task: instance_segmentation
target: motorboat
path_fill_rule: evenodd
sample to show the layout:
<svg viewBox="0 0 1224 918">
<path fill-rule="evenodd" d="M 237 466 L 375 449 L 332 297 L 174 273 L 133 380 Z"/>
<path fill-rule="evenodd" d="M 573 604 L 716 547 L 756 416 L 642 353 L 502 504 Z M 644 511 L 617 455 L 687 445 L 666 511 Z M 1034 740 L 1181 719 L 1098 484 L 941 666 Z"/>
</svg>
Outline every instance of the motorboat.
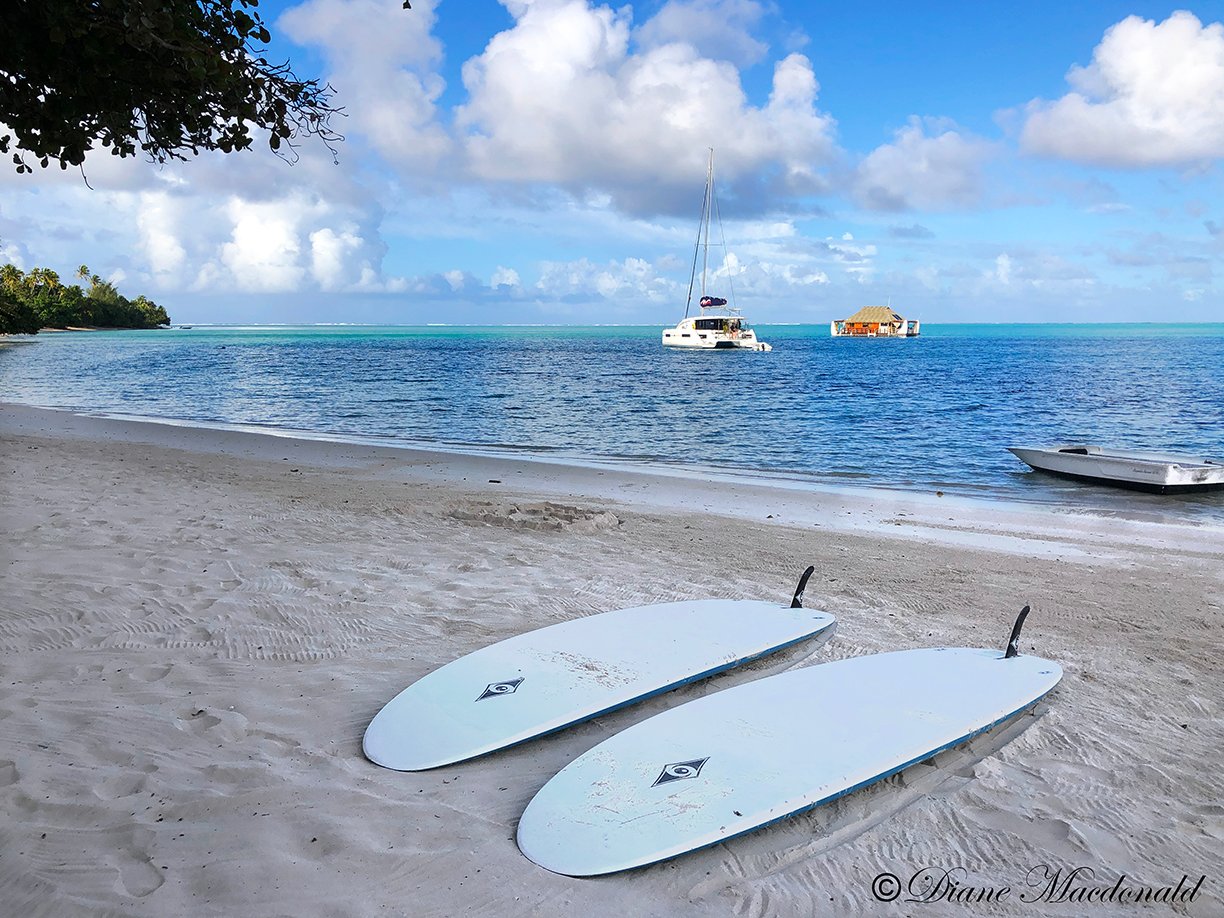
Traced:
<svg viewBox="0 0 1224 918">
<path fill-rule="evenodd" d="M 707 169 L 706 188 L 694 257 L 684 318 L 675 327 L 662 330 L 662 342 L 663 346 L 705 349 L 746 349 L 758 351 L 771 351 L 772 346 L 759 340 L 747 320 L 734 305 L 734 292 L 728 276 L 728 287 L 733 301 L 707 293 L 707 280 L 710 273 L 708 265 L 708 250 L 710 246 L 726 248 L 719 217 L 720 242 L 710 242 L 711 215 L 717 213 L 713 171 L 714 155 L 711 148 Z M 690 317 L 695 288 L 698 295 L 698 315 Z M 697 286 L 697 265 L 699 257 L 701 262 L 700 282 Z"/>
<path fill-rule="evenodd" d="M 1088 444 L 1065 444 L 1049 447 L 1008 447 L 1009 451 L 1035 470 L 1083 481 L 1157 493 L 1174 493 L 1224 489 L 1224 462 L 1182 454 L 1117 449 Z"/>
</svg>

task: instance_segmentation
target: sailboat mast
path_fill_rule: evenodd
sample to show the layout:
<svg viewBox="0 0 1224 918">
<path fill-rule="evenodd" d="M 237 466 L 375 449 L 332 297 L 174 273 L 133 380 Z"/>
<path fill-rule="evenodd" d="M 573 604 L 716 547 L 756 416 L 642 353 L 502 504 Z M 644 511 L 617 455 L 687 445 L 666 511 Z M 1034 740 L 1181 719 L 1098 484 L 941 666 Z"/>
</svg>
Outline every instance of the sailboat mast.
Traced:
<svg viewBox="0 0 1224 918">
<path fill-rule="evenodd" d="M 713 168 L 714 150 L 710 147 L 707 171 L 706 194 L 703 209 L 703 229 L 704 235 L 702 261 L 701 290 L 702 297 L 706 294 L 706 282 L 708 263 L 709 231 L 713 192 Z"/>
</svg>

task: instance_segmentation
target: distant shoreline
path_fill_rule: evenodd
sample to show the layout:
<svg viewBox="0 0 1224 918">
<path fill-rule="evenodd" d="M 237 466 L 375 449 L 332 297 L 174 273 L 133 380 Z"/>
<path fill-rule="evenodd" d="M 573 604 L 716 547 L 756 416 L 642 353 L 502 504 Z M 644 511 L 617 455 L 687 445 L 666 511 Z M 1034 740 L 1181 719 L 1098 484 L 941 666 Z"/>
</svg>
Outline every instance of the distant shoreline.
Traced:
<svg viewBox="0 0 1224 918">
<path fill-rule="evenodd" d="M 144 326 L 69 326 L 64 328 L 52 327 L 45 327 L 40 329 L 38 334 L 72 332 L 132 331 L 140 331 L 165 330 L 167 326 L 148 327 Z"/>
<path fill-rule="evenodd" d="M 462 329 L 571 329 L 594 328 L 656 329 L 668 324 L 665 318 L 655 322 L 596 323 L 441 323 L 437 322 L 397 323 L 308 322 L 268 323 L 246 322 L 211 323 L 204 321 L 172 323 L 168 326 L 158 326 L 159 331 L 185 329 L 210 330 L 367 329 L 426 329 L 433 330 Z M 1051 322 L 1034 321 L 990 322 L 923 321 L 924 327 L 947 328 L 996 328 L 1019 327 L 1028 329 L 1044 327 L 1055 328 L 1124 328 L 1141 327 L 1180 328 L 1219 328 L 1224 334 L 1224 321 L 1200 321 L 1174 322 L 1150 321 Z M 753 321 L 755 326 L 782 328 L 815 328 L 827 331 L 829 320 L 816 319 L 805 322 Z M 154 330 L 136 328 L 74 327 L 67 329 L 44 329 L 58 331 Z"/>
</svg>

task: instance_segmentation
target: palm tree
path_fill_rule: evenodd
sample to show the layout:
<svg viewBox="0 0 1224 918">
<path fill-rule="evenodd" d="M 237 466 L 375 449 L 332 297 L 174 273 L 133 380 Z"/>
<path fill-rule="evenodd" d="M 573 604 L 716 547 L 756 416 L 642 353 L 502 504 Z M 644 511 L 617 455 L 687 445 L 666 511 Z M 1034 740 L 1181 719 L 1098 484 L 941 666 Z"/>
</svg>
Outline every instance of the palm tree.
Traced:
<svg viewBox="0 0 1224 918">
<path fill-rule="evenodd" d="M 60 285 L 59 275 L 51 269 L 35 267 L 25 275 L 24 282 L 26 287 L 32 292 L 45 288 L 49 290 L 57 289 Z"/>
<path fill-rule="evenodd" d="M 22 271 L 13 264 L 9 263 L 0 267 L 0 289 L 6 290 L 10 292 L 16 292 L 23 284 L 24 275 Z"/>
</svg>

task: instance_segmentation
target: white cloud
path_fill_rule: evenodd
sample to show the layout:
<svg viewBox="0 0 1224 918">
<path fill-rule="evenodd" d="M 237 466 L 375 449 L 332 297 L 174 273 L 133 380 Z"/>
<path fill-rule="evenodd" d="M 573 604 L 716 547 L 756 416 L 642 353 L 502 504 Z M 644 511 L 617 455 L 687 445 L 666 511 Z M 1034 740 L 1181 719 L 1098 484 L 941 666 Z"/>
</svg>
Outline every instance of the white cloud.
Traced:
<svg viewBox="0 0 1224 918">
<path fill-rule="evenodd" d="M 264 200 L 251 200 L 237 194 L 217 198 L 200 189 L 193 192 L 143 192 L 125 204 L 134 214 L 144 257 L 133 264 L 161 289 L 213 289 L 240 292 L 282 292 L 306 290 L 377 290 L 386 285 L 378 272 L 385 249 L 376 228 L 374 215 L 328 200 L 306 187 L 298 191 Z"/>
<path fill-rule="evenodd" d="M 379 274 L 385 249 L 378 230 L 383 217 L 377 180 L 336 166 L 321 144 L 306 142 L 292 165 L 264 150 L 229 154 L 205 153 L 189 161 L 157 166 L 136 158 L 120 160 L 103 153 L 89 160 L 89 188 L 78 173 L 50 170 L 22 177 L 24 188 L 5 193 L 5 205 L 22 227 L 24 248 L 37 253 L 37 262 L 61 267 L 86 262 L 102 276 L 122 269 L 132 290 L 160 297 L 190 291 L 247 292 L 382 289 L 390 282 Z"/>
<path fill-rule="evenodd" d="M 829 275 L 823 270 L 793 261 L 757 261 L 738 269 L 734 282 L 736 292 L 744 297 L 783 296 L 794 294 L 796 289 L 813 286 L 823 286 L 830 283 Z"/>
<path fill-rule="evenodd" d="M 1224 27 L 1219 22 L 1204 26 L 1191 12 L 1178 11 L 1160 24 L 1132 15 L 1108 29 L 1087 67 L 1073 67 L 1066 77 L 1074 90 L 1055 102 L 1036 100 L 1029 104 L 1021 138 L 1022 147 L 1031 153 L 1118 167 L 1175 166 L 1224 157 Z"/>
<path fill-rule="evenodd" d="M 356 227 L 348 225 L 337 230 L 330 227 L 324 227 L 309 234 L 311 262 L 311 274 L 322 290 L 337 290 L 349 285 L 359 284 L 368 266 L 355 261 L 353 256 L 361 251 L 364 241 L 356 232 Z M 359 273 L 357 277 L 353 277 L 354 266 Z"/>
<path fill-rule="evenodd" d="M 540 267 L 540 276 L 535 286 L 538 292 L 550 298 L 584 297 L 593 299 L 597 296 L 611 300 L 623 300 L 631 305 L 645 301 L 657 303 L 677 299 L 683 295 L 675 282 L 659 274 L 653 265 L 643 259 L 630 257 L 620 261 L 613 261 L 600 265 L 585 259 L 568 262 L 543 262 Z"/>
<path fill-rule="evenodd" d="M 847 232 L 843 234 L 840 240 L 836 240 L 831 237 L 827 238 L 823 244 L 824 249 L 838 262 L 847 266 L 847 270 L 869 270 L 871 260 L 879 253 L 876 245 L 869 243 L 859 243 L 853 244 L 853 235 Z"/>
<path fill-rule="evenodd" d="M 834 251 L 833 244 L 812 242 L 799 233 L 793 221 L 760 221 L 738 222 L 728 229 L 730 251 L 712 267 L 712 275 L 719 284 L 719 295 L 731 289 L 720 282 L 726 277 L 733 283 L 735 297 L 744 299 L 743 306 L 752 298 L 785 299 L 813 285 L 822 286 L 830 283 L 829 269 L 840 269 L 844 263 L 842 250 Z M 874 254 L 874 247 L 868 246 L 864 250 Z M 836 246 L 846 246 L 844 240 Z M 858 257 L 850 254 L 851 261 Z"/>
<path fill-rule="evenodd" d="M 752 65 L 763 58 L 769 47 L 749 33 L 761 18 L 765 8 L 755 0 L 669 0 L 652 18 L 634 31 L 634 38 L 644 49 L 678 42 L 690 44 L 704 56 L 732 61 L 740 65 Z"/>
<path fill-rule="evenodd" d="M 988 142 L 936 123 L 931 126 L 941 132 L 929 137 L 924 122 L 912 118 L 910 124 L 899 130 L 893 143 L 880 146 L 866 157 L 858 168 L 854 183 L 854 195 L 867 208 L 883 211 L 942 210 L 973 207 L 980 202 L 982 191 L 981 167 L 994 151 Z"/>
<path fill-rule="evenodd" d="M 1009 254 L 1003 253 L 997 256 L 995 266 L 995 278 L 1002 284 L 1006 285 L 1010 284 L 1011 272 L 1011 260 Z"/>
<path fill-rule="evenodd" d="M 172 282 L 179 276 L 186 264 L 187 252 L 177 236 L 177 229 L 187 216 L 185 198 L 174 197 L 163 191 L 142 192 L 138 199 L 136 221 L 149 271 L 163 280 Z"/>
<path fill-rule="evenodd" d="M 219 257 L 240 289 L 259 292 L 295 290 L 306 272 L 299 258 L 302 248 L 298 231 L 299 216 L 280 204 L 256 204 L 232 198 L 227 209 L 232 225 L 232 241 L 221 245 Z"/>
<path fill-rule="evenodd" d="M 1050 250 L 999 253 L 977 276 L 977 283 L 971 287 L 979 292 L 992 291 L 999 295 L 1017 296 L 1026 292 L 1063 293 L 1072 298 L 1076 293 L 1096 287 L 1100 283 L 1097 275 L 1085 264 L 1057 251 Z"/>
<path fill-rule="evenodd" d="M 809 60 L 795 53 L 776 64 L 769 102 L 758 108 L 747 100 L 735 65 L 703 56 L 690 43 L 673 41 L 636 51 L 630 47 L 631 10 L 591 5 L 582 0 L 507 0 L 516 25 L 492 38 L 482 54 L 468 61 L 462 70 L 470 101 L 457 110 L 456 119 L 474 176 L 488 181 L 557 184 L 576 194 L 600 190 L 629 212 L 657 212 L 691 207 L 694 185 L 699 188 L 708 146 L 716 146 L 721 188 L 733 197 L 735 183 L 751 173 L 771 175 L 779 191 L 811 190 L 818 185 L 817 169 L 834 155 L 832 119 L 815 109 L 817 85 Z M 763 197 L 753 206 L 768 207 Z"/>
<path fill-rule="evenodd" d="M 519 274 L 516 270 L 498 265 L 491 278 L 490 286 L 494 288 L 501 287 L 507 287 L 514 288 L 519 287 L 521 283 Z"/>
<path fill-rule="evenodd" d="M 0 263 L 9 263 L 13 264 L 20 269 L 25 270 L 27 262 L 25 256 L 23 255 L 24 247 L 15 242 L 10 241 L 0 238 Z"/>
<path fill-rule="evenodd" d="M 451 140 L 436 119 L 436 103 L 446 85 L 436 70 L 442 56 L 442 47 L 431 33 L 436 18 L 432 2 L 419 2 L 408 12 L 399 0 L 310 0 L 283 13 L 276 25 L 297 43 L 321 46 L 331 68 L 330 80 L 337 89 L 337 104 L 344 106 L 352 127 L 387 160 L 402 167 L 408 176 L 439 163 L 450 152 Z"/>
</svg>

